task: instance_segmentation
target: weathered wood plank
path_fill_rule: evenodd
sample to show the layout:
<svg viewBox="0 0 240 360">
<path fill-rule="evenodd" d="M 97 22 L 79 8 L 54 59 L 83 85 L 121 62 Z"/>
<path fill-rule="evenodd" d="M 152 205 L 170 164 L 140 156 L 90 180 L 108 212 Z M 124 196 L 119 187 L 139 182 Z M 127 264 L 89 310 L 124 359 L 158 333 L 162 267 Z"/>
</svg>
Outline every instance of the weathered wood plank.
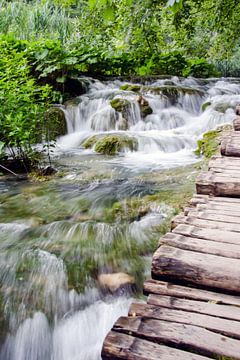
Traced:
<svg viewBox="0 0 240 360">
<path fill-rule="evenodd" d="M 240 118 L 238 115 L 233 121 L 233 127 L 235 131 L 240 131 Z"/>
<path fill-rule="evenodd" d="M 199 194 L 195 193 L 193 197 L 193 198 L 200 199 L 204 199 L 206 201 L 212 201 L 226 203 L 233 203 L 240 204 L 240 200 L 239 198 L 229 197 L 224 197 L 214 196 Z"/>
<path fill-rule="evenodd" d="M 196 182 L 196 187 L 197 193 L 206 194 L 210 194 L 218 196 L 233 196 L 240 197 L 240 179 L 236 178 L 232 178 L 228 176 L 219 176 L 218 174 L 214 174 L 214 173 L 210 171 L 206 173 L 202 173 L 197 177 Z"/>
<path fill-rule="evenodd" d="M 230 244 L 227 245 L 224 243 L 213 241 L 198 238 L 198 239 L 181 235 L 174 233 L 166 233 L 160 240 L 159 245 L 165 244 L 166 245 L 175 247 L 180 249 L 194 251 L 202 253 L 209 254 L 217 255 L 225 257 L 230 258 L 240 259 L 240 245 Z"/>
<path fill-rule="evenodd" d="M 203 204 L 197 204 L 196 206 L 196 210 L 200 210 L 200 211 L 204 210 L 208 210 L 215 211 L 215 213 L 219 213 L 227 215 L 231 214 L 233 216 L 239 216 L 240 218 L 240 205 L 230 204 L 223 204 L 216 202 L 212 202 L 214 201 Z M 192 210 L 192 208 L 189 209 Z"/>
<path fill-rule="evenodd" d="M 236 340 L 214 333 L 205 329 L 194 326 L 175 323 L 171 323 L 164 321 L 159 321 L 154 319 L 150 319 L 138 317 L 126 318 L 123 317 L 118 320 L 113 329 L 120 332 L 126 333 L 130 333 L 138 337 L 144 338 L 155 342 L 162 343 L 197 352 L 204 355 L 211 356 L 230 356 L 240 360 L 240 355 L 239 350 L 240 342 Z M 208 341 L 205 341 L 207 337 Z"/>
<path fill-rule="evenodd" d="M 130 308 L 129 315 L 134 317 L 138 316 L 153 319 L 160 320 L 188 325 L 191 325 L 210 330 L 236 339 L 240 339 L 240 322 L 237 321 L 220 318 L 213 316 L 187 311 L 171 309 L 166 308 L 148 304 L 138 303 L 133 303 Z M 239 346 L 240 344 L 239 340 L 238 342 Z"/>
<path fill-rule="evenodd" d="M 187 299 L 198 300 L 209 302 L 214 302 L 219 304 L 234 305 L 240 307 L 240 297 L 218 293 L 216 292 L 199 289 L 191 287 L 182 286 L 167 282 L 156 280 L 151 279 L 144 282 L 144 293 L 148 295 L 151 294 L 164 295 Z"/>
<path fill-rule="evenodd" d="M 235 232 L 239 233 L 240 231 L 240 224 L 227 223 L 218 221 L 207 220 L 194 217 L 179 215 L 177 215 L 172 221 L 172 229 L 174 229 L 177 225 L 182 224 L 192 225 L 195 226 L 210 229 L 217 229 L 222 230 Z"/>
<path fill-rule="evenodd" d="M 224 215 L 216 211 L 212 210 L 192 210 L 188 212 L 188 216 L 192 217 L 196 217 L 196 218 L 209 220 L 227 223 L 238 224 L 239 224 L 239 217 L 237 216 L 232 216 L 224 214 Z"/>
<path fill-rule="evenodd" d="M 153 257 L 152 266 L 152 277 L 155 278 L 173 279 L 207 287 L 216 288 L 234 292 L 240 294 L 240 261 L 237 259 L 232 259 L 219 256 L 200 253 L 176 248 L 164 245 L 157 249 Z"/>
<path fill-rule="evenodd" d="M 240 237 L 238 233 L 229 231 L 215 229 L 207 228 L 203 228 L 185 224 L 179 224 L 173 231 L 173 233 L 177 233 L 178 234 L 201 239 L 208 240 L 225 243 L 229 244 L 233 244 L 240 245 Z"/>
<path fill-rule="evenodd" d="M 239 307 L 235 306 L 227 305 L 222 305 L 214 303 L 208 302 L 184 299 L 179 299 L 178 297 L 150 294 L 147 301 L 148 304 L 166 308 L 171 309 L 187 311 L 213 316 L 220 318 L 223 318 L 236 321 L 240 321 L 240 311 Z"/>
<path fill-rule="evenodd" d="M 107 336 L 104 342 L 102 352 L 102 360 L 118 360 L 122 359 L 135 360 L 197 360 L 205 360 L 210 359 L 199 355 L 161 345 L 140 338 L 136 338 L 132 336 L 122 333 L 111 331 Z"/>
</svg>

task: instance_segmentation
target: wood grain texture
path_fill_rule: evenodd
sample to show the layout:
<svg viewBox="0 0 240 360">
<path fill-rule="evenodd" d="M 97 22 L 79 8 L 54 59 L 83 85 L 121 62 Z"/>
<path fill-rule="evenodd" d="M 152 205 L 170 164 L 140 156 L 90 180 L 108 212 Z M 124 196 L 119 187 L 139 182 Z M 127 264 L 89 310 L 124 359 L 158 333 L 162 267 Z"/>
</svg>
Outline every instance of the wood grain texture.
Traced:
<svg viewBox="0 0 240 360">
<path fill-rule="evenodd" d="M 183 349 L 196 352 L 208 356 L 230 356 L 236 359 L 240 359 L 239 347 L 240 343 L 239 341 L 213 332 L 199 327 L 186 324 L 180 324 L 176 322 L 158 321 L 159 320 L 138 316 L 128 318 L 124 317 L 120 318 L 114 326 L 112 330 L 125 333 L 130 333 L 135 336 L 159 343 L 163 343 L 170 346 L 174 346 Z"/>
<path fill-rule="evenodd" d="M 177 297 L 181 299 L 181 298 L 193 300 L 199 300 L 207 302 L 213 302 L 219 304 L 234 305 L 240 307 L 240 297 L 236 296 L 223 294 L 216 292 L 204 290 L 192 287 L 188 287 L 174 284 L 170 282 L 167 282 L 151 279 L 144 282 L 144 293 L 148 295 L 149 294 L 165 295 Z"/>
<path fill-rule="evenodd" d="M 118 360 L 122 359 L 135 360 L 198 360 L 206 360 L 210 358 L 199 355 L 161 345 L 145 340 L 141 338 L 136 338 L 130 335 L 117 332 L 111 331 L 107 336 L 104 342 L 102 352 L 102 360 Z"/>
<path fill-rule="evenodd" d="M 175 279 L 181 281 L 193 284 L 201 285 L 205 287 L 212 288 L 223 289 L 240 294 L 240 261 L 237 259 L 232 259 L 220 256 L 199 253 L 197 252 L 185 250 L 165 245 L 158 248 L 153 257 L 152 266 L 152 274 L 153 278 Z"/>
</svg>

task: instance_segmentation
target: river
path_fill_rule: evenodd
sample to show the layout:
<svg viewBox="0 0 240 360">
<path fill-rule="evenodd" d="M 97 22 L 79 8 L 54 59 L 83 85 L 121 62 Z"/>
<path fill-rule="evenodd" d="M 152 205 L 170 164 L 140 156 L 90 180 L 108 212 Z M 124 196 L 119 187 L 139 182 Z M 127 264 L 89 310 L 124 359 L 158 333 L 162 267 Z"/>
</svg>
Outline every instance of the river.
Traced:
<svg viewBox="0 0 240 360">
<path fill-rule="evenodd" d="M 157 245 L 162 223 L 174 214 L 174 201 L 187 190 L 193 192 L 194 166 L 199 160 L 194 153 L 197 142 L 203 133 L 222 124 L 231 123 L 234 118 L 234 107 L 240 103 L 240 79 L 181 79 L 174 77 L 152 79 L 141 84 L 142 99 L 136 92 L 136 87 L 124 86 L 126 81 L 117 80 L 101 81 L 89 78 L 82 79 L 86 85 L 86 93 L 60 107 L 64 112 L 67 122 L 68 134 L 58 139 L 52 154 L 54 166 L 59 170 L 57 175 L 48 181 L 18 181 L 0 179 L 0 360 L 96 360 L 101 358 L 101 347 L 104 338 L 117 318 L 126 314 L 133 297 L 141 298 L 142 281 L 150 274 L 151 255 Z M 96 152 L 96 142 L 108 135 L 124 139 L 125 145 L 114 155 L 103 155 Z M 110 103 L 115 99 L 122 99 L 125 107 L 121 112 L 115 110 Z M 144 99 L 148 114 L 144 113 L 140 103 Z M 105 274 L 119 274 L 107 282 Z M 119 279 L 128 285 L 117 286 Z"/>
</svg>

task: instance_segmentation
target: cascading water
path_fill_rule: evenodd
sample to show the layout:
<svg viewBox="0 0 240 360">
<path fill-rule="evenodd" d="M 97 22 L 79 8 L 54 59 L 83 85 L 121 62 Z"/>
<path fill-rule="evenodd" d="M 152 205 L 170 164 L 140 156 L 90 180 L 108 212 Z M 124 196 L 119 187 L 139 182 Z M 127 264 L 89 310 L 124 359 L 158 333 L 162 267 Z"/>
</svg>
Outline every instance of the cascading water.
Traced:
<svg viewBox="0 0 240 360">
<path fill-rule="evenodd" d="M 68 134 L 58 139 L 53 159 L 63 175 L 47 183 L 15 183 L 5 180 L 0 182 L 0 360 L 100 360 L 102 342 L 113 323 L 118 317 L 127 313 L 132 297 L 141 287 L 152 251 L 158 240 L 158 226 L 173 210 L 155 195 L 165 191 L 164 183 L 174 181 L 166 174 L 166 179 L 158 183 L 154 178 L 168 169 L 191 164 L 197 161 L 193 151 L 196 147 L 196 142 L 204 132 L 225 123 L 231 123 L 234 117 L 234 108 L 240 101 L 240 83 L 238 79 L 212 79 L 208 80 L 182 79 L 174 77 L 170 79 L 157 79 L 140 84 L 127 84 L 119 80 L 102 82 L 92 79 L 83 79 L 88 87 L 87 92 L 72 102 L 68 102 L 62 107 L 67 121 Z M 112 156 L 96 153 L 96 141 L 110 135 L 125 140 L 124 146 Z M 115 274 L 110 283 L 103 284 L 101 276 L 105 274 Z M 118 286 L 117 282 L 123 279 L 129 279 L 124 286 Z"/>
</svg>

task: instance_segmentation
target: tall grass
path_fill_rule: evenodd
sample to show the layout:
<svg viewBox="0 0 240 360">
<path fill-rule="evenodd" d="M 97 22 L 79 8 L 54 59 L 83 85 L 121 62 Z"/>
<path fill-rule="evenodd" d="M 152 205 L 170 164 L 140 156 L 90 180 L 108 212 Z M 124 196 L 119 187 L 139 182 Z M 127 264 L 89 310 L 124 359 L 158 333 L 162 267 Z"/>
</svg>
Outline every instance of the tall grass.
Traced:
<svg viewBox="0 0 240 360">
<path fill-rule="evenodd" d="M 5 0 L 0 0 L 0 33 L 5 34 L 11 34 L 16 38 L 30 40 L 42 38 L 55 38 L 59 39 L 64 43 L 68 42 L 73 37 L 76 30 L 76 19 L 69 16 L 66 10 L 60 6 L 55 6 L 52 2 L 48 1 L 43 2 L 41 1 L 34 1 L 30 4 L 23 0 L 8 2 Z"/>
</svg>

